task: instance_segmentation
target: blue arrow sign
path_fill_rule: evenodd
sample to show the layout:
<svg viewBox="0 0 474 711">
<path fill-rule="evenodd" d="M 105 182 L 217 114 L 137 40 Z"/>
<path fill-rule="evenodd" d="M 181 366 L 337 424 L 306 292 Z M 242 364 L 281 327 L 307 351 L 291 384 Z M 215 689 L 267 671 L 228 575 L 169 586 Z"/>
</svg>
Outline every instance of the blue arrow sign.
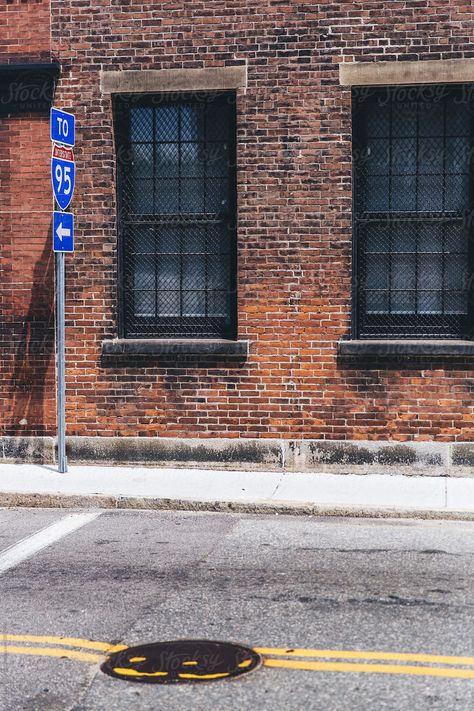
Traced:
<svg viewBox="0 0 474 711">
<path fill-rule="evenodd" d="M 63 210 L 67 208 L 71 201 L 73 194 L 75 182 L 75 166 L 73 153 L 72 149 L 54 145 L 51 165 L 52 181 L 55 198 L 59 206 Z"/>
<path fill-rule="evenodd" d="M 74 252 L 74 217 L 72 213 L 53 211 L 53 250 L 56 252 Z"/>
<path fill-rule="evenodd" d="M 74 115 L 64 111 L 51 107 L 50 118 L 51 140 L 56 143 L 60 143 L 69 146 L 74 146 L 75 140 L 75 119 Z"/>
</svg>

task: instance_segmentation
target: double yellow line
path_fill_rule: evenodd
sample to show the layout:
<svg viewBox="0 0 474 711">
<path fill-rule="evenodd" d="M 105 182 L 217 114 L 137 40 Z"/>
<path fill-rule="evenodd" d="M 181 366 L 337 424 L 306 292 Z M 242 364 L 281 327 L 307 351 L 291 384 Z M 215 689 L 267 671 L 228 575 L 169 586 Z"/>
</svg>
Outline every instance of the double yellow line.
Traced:
<svg viewBox="0 0 474 711">
<path fill-rule="evenodd" d="M 125 649 L 127 645 L 112 645 L 108 643 L 77 638 L 52 636 L 0 634 L 0 654 L 28 655 L 71 659 L 77 661 L 93 663 L 100 663 L 104 661 L 104 655 Z M 67 647 L 75 647 L 97 651 L 104 654 L 95 654 L 91 652 L 78 651 Z M 38 645 L 54 645 L 45 647 L 37 646 L 20 646 L 10 643 L 19 642 Z"/>
<path fill-rule="evenodd" d="M 255 651 L 262 655 L 264 666 L 273 668 L 331 672 L 375 673 L 474 679 L 474 657 L 403 653 L 348 650 L 302 649 L 256 647 Z M 98 664 L 104 661 L 104 655 L 125 649 L 127 645 L 113 645 L 109 643 L 78 638 L 48 636 L 0 634 L 0 654 L 24 655 L 70 659 L 76 661 Z M 334 659 L 340 661 L 320 661 Z"/>
<path fill-rule="evenodd" d="M 469 666 L 474 667 L 474 657 L 454 656 L 446 656 L 422 654 L 379 652 L 348 650 L 264 648 L 258 648 L 254 649 L 264 657 L 264 665 L 268 667 L 306 670 L 315 671 L 373 673 L 396 674 L 474 679 L 474 668 L 468 669 L 460 668 Z M 353 662 L 342 662 L 316 661 L 305 659 L 310 657 L 319 659 L 358 660 Z M 422 666 L 423 664 L 444 665 L 455 665 L 459 668 L 454 668 L 439 666 Z M 361 660 L 384 662 L 401 662 L 396 664 L 390 663 L 369 663 Z M 405 664 L 411 661 L 418 664 Z"/>
</svg>

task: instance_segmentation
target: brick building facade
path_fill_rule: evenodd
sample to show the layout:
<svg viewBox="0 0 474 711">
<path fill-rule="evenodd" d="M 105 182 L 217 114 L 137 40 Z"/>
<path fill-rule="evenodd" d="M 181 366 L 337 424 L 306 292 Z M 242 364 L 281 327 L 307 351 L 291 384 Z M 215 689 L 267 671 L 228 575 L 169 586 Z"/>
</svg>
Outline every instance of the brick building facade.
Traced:
<svg viewBox="0 0 474 711">
<path fill-rule="evenodd" d="M 59 62 L 61 70 L 53 103 L 76 114 L 77 183 L 72 208 L 76 217 L 76 251 L 67 258 L 67 415 L 70 455 L 78 458 L 195 460 L 249 465 L 310 467 L 323 464 L 420 463 L 430 466 L 470 463 L 470 447 L 443 448 L 442 443 L 474 442 L 472 337 L 469 264 L 470 164 L 450 157 L 449 145 L 470 149 L 470 98 L 458 100 L 474 84 L 473 9 L 463 0 L 409 0 L 322 3 L 280 0 L 153 2 L 145 0 L 7 0 L 0 9 L 2 64 Z M 0 169 L 1 430 L 6 454 L 15 457 L 27 441 L 38 455 L 39 441 L 19 438 L 54 437 L 53 261 L 51 251 L 48 117 L 33 112 L 0 116 Z M 237 206 L 183 208 L 197 186 L 219 180 L 208 171 L 210 153 L 224 119 L 208 104 L 225 94 L 235 125 L 235 167 L 230 150 L 221 176 Z M 207 218 L 220 212 L 236 244 L 211 254 Z M 182 218 L 179 251 L 156 247 L 168 211 Z M 142 170 L 135 184 L 134 201 L 154 190 L 153 207 L 127 209 L 123 189 L 129 170 Z M 159 307 L 160 299 L 180 290 L 205 293 L 206 306 L 176 306 Z M 185 134 L 186 115 L 202 111 L 216 119 L 217 132 Z M 204 177 L 184 170 L 184 152 L 201 142 L 206 152 Z M 205 240 L 202 274 L 197 251 L 183 247 L 195 224 L 188 213 L 199 216 Z M 165 256 L 178 251 L 177 286 L 160 291 Z M 414 249 L 401 248 L 392 221 L 394 214 L 416 235 Z M 443 156 L 423 170 L 420 143 L 427 140 L 442 146 Z M 152 235 L 153 247 L 129 249 L 132 212 L 135 233 Z M 418 114 L 421 101 L 425 117 L 397 134 L 394 117 Z M 371 161 L 382 138 L 390 166 L 374 171 Z M 415 150 L 413 173 L 396 165 L 395 141 L 404 156 Z M 210 276 L 218 255 L 228 279 L 227 286 L 216 287 Z M 438 219 L 441 231 L 423 248 L 422 228 Z M 161 136 L 163 116 L 177 115 L 178 127 Z M 137 307 L 128 321 L 130 299 L 143 303 L 153 291 L 153 306 Z M 117 106 L 123 99 L 129 122 L 121 134 Z M 389 248 L 366 246 L 388 229 Z M 365 132 L 359 154 L 353 128 L 358 121 Z M 380 133 L 369 134 L 372 99 Z M 220 287 L 227 306 L 210 306 Z M 377 206 L 369 196 L 369 186 L 383 194 Z M 157 154 L 168 150 L 163 176 Z M 170 197 L 165 207 L 158 207 L 165 185 Z M 168 208 L 176 188 L 180 196 L 175 211 Z M 232 142 L 227 133 L 218 148 L 227 151 Z M 390 124 L 383 128 L 386 104 L 390 104 Z M 138 269 L 139 256 L 148 255 L 148 266 Z M 415 282 L 401 278 L 416 267 Z M 370 167 L 357 173 L 361 155 Z M 137 149 L 153 157 L 136 160 Z M 466 192 L 465 202 L 449 197 Z M 370 219 L 379 227 L 368 233 Z M 405 202 L 415 190 L 415 204 Z M 200 449 L 194 439 L 208 439 Z M 451 117 L 452 106 L 464 107 Z"/>
<path fill-rule="evenodd" d="M 50 249 L 51 192 L 47 170 L 50 154 L 48 107 L 52 93 L 48 75 L 52 59 L 50 40 L 50 18 L 49 3 L 5 0 L 0 6 L 0 295 L 0 418 L 2 435 L 19 436 L 23 434 L 47 435 L 55 429 L 54 320 L 54 259 Z"/>
</svg>

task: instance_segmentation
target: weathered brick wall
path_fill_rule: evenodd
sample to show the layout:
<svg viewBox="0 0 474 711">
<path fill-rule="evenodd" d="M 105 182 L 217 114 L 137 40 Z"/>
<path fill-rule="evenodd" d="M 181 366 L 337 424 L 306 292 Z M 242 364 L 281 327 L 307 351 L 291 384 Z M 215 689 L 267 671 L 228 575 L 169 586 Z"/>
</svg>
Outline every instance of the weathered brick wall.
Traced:
<svg viewBox="0 0 474 711">
<path fill-rule="evenodd" d="M 48 117 L 31 114 L 0 116 L 0 434 L 45 434 L 55 426 L 54 370 L 53 291 L 54 268 L 51 250 L 50 224 L 52 199 L 49 175 L 50 150 Z M 50 62 L 50 0 L 4 0 L 0 5 L 0 64 Z"/>
<path fill-rule="evenodd" d="M 0 4 L 0 63 L 15 63 L 41 61 L 50 61 L 50 0 L 3 0 Z"/>
<path fill-rule="evenodd" d="M 351 291 L 351 93 L 337 82 L 340 61 L 434 59 L 474 56 L 471 42 L 474 20 L 471 5 L 463 0 L 397 0 L 323 3 L 277 0 L 154 2 L 143 0 L 51 0 L 53 51 L 64 67 L 56 104 L 76 110 L 78 179 L 73 207 L 77 217 L 77 252 L 67 257 L 68 385 L 68 432 L 77 435 L 147 435 L 251 437 L 286 437 L 400 439 L 473 439 L 474 433 L 471 398 L 473 363 L 394 360 L 381 362 L 339 361 L 335 342 L 349 332 Z M 199 358 L 127 358 L 101 361 L 101 339 L 116 336 L 116 247 L 113 138 L 110 97 L 100 94 L 99 70 L 209 67 L 248 64 L 248 88 L 238 92 L 239 336 L 253 342 L 248 360 Z"/>
</svg>

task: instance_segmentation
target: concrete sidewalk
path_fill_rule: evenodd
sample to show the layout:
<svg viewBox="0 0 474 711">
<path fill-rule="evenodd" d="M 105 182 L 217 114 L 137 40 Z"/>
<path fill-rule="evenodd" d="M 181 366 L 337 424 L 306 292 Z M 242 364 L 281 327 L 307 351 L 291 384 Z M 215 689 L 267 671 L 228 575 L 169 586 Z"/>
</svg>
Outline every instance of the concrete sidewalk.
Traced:
<svg viewBox="0 0 474 711">
<path fill-rule="evenodd" d="M 59 474 L 54 465 L 16 464 L 0 464 L 0 506 L 143 508 L 166 508 L 246 511 L 250 512 L 315 513 L 368 516 L 412 516 L 426 518 L 453 518 L 474 519 L 474 478 L 460 478 L 392 475 L 352 475 L 275 472 L 224 471 L 192 469 L 160 469 L 141 467 L 70 466 L 68 474 Z"/>
</svg>

